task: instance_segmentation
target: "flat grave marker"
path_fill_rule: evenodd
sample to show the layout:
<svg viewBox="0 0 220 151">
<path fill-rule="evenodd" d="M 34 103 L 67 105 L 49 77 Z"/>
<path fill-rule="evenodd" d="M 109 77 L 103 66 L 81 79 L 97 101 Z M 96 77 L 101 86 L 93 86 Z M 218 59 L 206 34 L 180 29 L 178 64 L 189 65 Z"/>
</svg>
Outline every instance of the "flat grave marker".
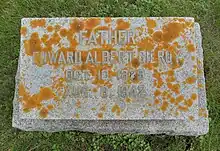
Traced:
<svg viewBox="0 0 220 151">
<path fill-rule="evenodd" d="M 17 85 L 14 102 L 14 116 L 13 123 L 15 127 L 21 128 L 16 120 L 18 115 L 20 120 L 32 122 L 48 120 L 52 123 L 57 120 L 57 127 L 53 130 L 80 129 L 77 125 L 83 124 L 82 119 L 85 123 L 104 123 L 108 120 L 108 124 L 117 123 L 127 126 L 126 122 L 139 121 L 141 127 L 147 124 L 149 129 L 153 123 L 158 125 L 155 131 L 150 130 L 147 133 L 159 133 L 160 130 L 166 133 L 166 129 L 171 125 L 184 125 L 201 120 L 201 115 L 207 119 L 203 121 L 205 128 L 200 132 L 195 131 L 192 135 L 205 134 L 208 128 L 206 104 L 203 66 L 200 29 L 192 17 L 133 17 L 121 18 L 99 17 L 85 18 L 81 17 L 79 18 L 24 18 L 21 22 L 21 46 L 18 71 L 17 76 Z M 113 125 L 112 129 L 107 126 L 105 132 L 130 132 L 129 127 L 125 130 L 121 129 L 115 130 Z M 68 128 L 60 128 L 58 123 L 63 120 L 70 124 Z M 175 134 L 185 134 L 176 128 Z M 39 129 L 48 130 L 44 126 Z M 158 126 L 164 123 L 168 126 Z M 102 128 L 97 128 L 97 132 L 103 128 L 99 125 Z M 139 132 L 146 133 L 146 130 L 143 130 Z M 131 123 L 134 128 L 136 123 Z M 88 129 L 93 127 L 89 124 Z M 38 129 L 32 126 L 33 130 Z M 124 124 L 121 120 L 125 120 Z"/>
</svg>

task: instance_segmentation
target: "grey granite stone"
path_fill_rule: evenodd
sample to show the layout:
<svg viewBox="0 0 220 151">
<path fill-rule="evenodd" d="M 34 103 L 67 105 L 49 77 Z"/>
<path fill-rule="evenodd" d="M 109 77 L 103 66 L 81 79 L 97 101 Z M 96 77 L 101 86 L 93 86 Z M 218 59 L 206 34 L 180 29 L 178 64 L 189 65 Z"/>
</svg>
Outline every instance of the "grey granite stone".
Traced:
<svg viewBox="0 0 220 151">
<path fill-rule="evenodd" d="M 13 117 L 12 126 L 19 129 L 27 131 L 45 131 L 52 132 L 59 131 L 76 130 L 90 132 L 95 132 L 104 134 L 113 133 L 130 133 L 153 134 L 181 135 L 187 135 L 192 136 L 202 135 L 207 133 L 209 128 L 209 124 L 207 116 L 206 101 L 205 82 L 203 67 L 203 59 L 202 38 L 199 25 L 197 22 L 195 25 L 196 42 L 197 48 L 197 56 L 200 61 L 198 66 L 202 73 L 198 75 L 198 92 L 199 108 L 201 111 L 200 115 L 198 119 L 190 120 L 182 120 L 178 119 L 174 120 L 76 120 L 70 119 L 64 120 L 56 119 L 58 120 L 30 119 L 23 119 L 18 115 L 20 115 L 19 111 L 18 92 L 18 86 L 20 74 L 20 67 L 18 67 L 16 78 L 16 86 L 14 99 L 13 104 L 14 108 L 13 109 Z M 202 116 L 206 115 L 205 117 Z"/>
<path fill-rule="evenodd" d="M 190 117 L 194 119 L 198 119 L 198 90 L 196 66 L 197 66 L 195 46 L 194 18 L 190 17 L 133 17 L 111 18 L 111 22 L 105 22 L 106 18 L 101 18 L 24 18 L 21 22 L 22 28 L 28 31 L 21 35 L 20 64 L 20 84 L 19 111 L 21 119 L 64 119 L 97 120 L 173 120 L 177 119 L 186 120 Z M 83 45 L 80 36 L 82 31 L 87 33 L 91 25 L 91 35 L 97 38 L 104 39 L 106 35 L 129 32 L 135 37 L 130 38 L 130 43 L 119 44 L 117 40 L 113 43 L 106 45 L 101 43 L 89 43 L 85 37 Z M 116 54 L 115 59 L 111 58 L 111 62 L 99 64 L 95 56 L 91 62 L 88 56 L 93 53 L 96 57 L 100 52 L 103 57 L 103 53 L 112 53 Z M 82 72 L 86 71 L 91 76 L 86 80 L 82 80 L 71 78 L 76 71 Z M 74 52 L 81 53 L 87 52 L 83 55 L 86 60 L 83 64 L 82 57 L 80 63 L 75 63 L 76 59 L 67 55 Z M 99 71 L 104 69 L 109 75 L 106 80 L 100 80 Z M 124 61 L 121 61 L 126 58 L 126 54 L 121 57 L 121 53 L 128 53 L 128 51 L 133 53 L 128 64 Z M 101 96 L 101 91 L 103 87 L 107 87 L 107 97 Z M 101 28 L 107 28 L 110 34 L 99 34 Z M 129 72 L 134 72 L 129 76 L 121 76 L 120 71 Z M 151 61 L 147 60 L 150 52 L 153 56 Z M 135 74 L 141 70 L 142 79 Z M 79 30 L 75 27 L 82 24 L 83 28 Z M 51 59 L 53 55 L 57 55 L 56 59 Z M 50 60 L 59 60 L 55 64 Z M 44 62 L 45 58 L 48 58 L 48 62 Z M 101 56 L 99 60 L 105 60 Z M 77 91 L 83 86 L 83 90 Z M 120 35 L 115 39 L 120 39 Z M 72 44 L 76 43 L 72 49 Z M 111 49 L 109 52 L 105 50 Z M 72 61 L 68 61 L 70 57 Z M 119 89 L 122 85 L 123 89 Z"/>
</svg>

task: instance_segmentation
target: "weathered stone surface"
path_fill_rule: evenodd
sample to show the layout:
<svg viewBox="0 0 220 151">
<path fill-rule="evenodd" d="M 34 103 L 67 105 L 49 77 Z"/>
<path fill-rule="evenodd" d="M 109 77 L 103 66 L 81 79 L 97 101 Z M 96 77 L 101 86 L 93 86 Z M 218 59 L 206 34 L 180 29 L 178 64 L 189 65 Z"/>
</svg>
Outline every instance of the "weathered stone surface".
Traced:
<svg viewBox="0 0 220 151">
<path fill-rule="evenodd" d="M 190 117 L 194 119 L 198 119 L 198 91 L 196 61 L 194 22 L 194 18 L 168 18 L 74 18 L 22 19 L 21 53 L 20 68 L 19 98 L 20 114 L 21 118 L 36 119 L 34 118 L 55 119 L 101 119 L 109 120 L 118 119 L 122 120 L 129 119 L 187 119 Z M 103 71 L 103 75 L 99 74 Z"/>
<path fill-rule="evenodd" d="M 201 45 L 201 35 L 199 25 L 195 23 L 195 31 L 196 37 L 195 41 L 196 47 L 196 58 L 198 65 L 198 79 L 197 83 L 198 91 L 198 118 L 194 118 L 197 116 L 189 116 L 190 120 L 186 119 L 182 120 L 181 119 L 169 120 L 165 119 L 161 120 L 88 120 L 58 119 L 54 120 L 50 119 L 49 120 L 37 119 L 26 119 L 22 117 L 20 112 L 18 99 L 19 95 L 17 90 L 20 82 L 20 68 L 19 66 L 16 78 L 16 90 L 14 102 L 13 122 L 13 126 L 25 130 L 40 130 L 49 131 L 72 130 L 77 130 L 94 132 L 105 133 L 110 133 L 123 132 L 127 133 L 129 132 L 136 133 L 153 134 L 164 133 L 172 135 L 199 135 L 207 133 L 208 129 L 208 123 L 206 106 L 205 87 L 205 82 L 203 70 L 203 53 Z"/>
</svg>

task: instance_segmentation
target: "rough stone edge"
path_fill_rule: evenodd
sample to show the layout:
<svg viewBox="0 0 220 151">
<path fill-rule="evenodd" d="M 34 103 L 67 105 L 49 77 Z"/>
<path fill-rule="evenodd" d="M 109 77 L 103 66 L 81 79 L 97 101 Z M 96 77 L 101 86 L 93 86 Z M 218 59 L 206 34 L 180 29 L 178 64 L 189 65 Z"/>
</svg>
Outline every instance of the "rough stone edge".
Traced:
<svg viewBox="0 0 220 151">
<path fill-rule="evenodd" d="M 156 134 L 179 135 L 183 135 L 192 136 L 203 135 L 208 133 L 209 127 L 209 123 L 208 118 L 201 118 L 197 120 L 193 121 L 175 120 L 127 120 L 129 121 L 121 120 L 110 120 L 112 121 L 106 120 L 50 120 L 28 119 L 19 119 L 18 92 L 18 88 L 20 68 L 18 63 L 18 68 L 16 76 L 16 82 L 14 98 L 13 103 L 13 113 L 12 126 L 19 129 L 26 131 L 42 131 L 53 132 L 60 131 L 75 130 L 89 132 L 95 132 L 103 134 L 124 133 L 128 133 L 151 134 Z M 203 70 L 203 59 L 202 38 L 199 24 L 195 22 L 195 29 L 197 48 L 197 56 L 199 56 L 202 62 L 201 66 Z M 206 100 L 205 87 L 199 90 L 199 107 L 206 109 Z M 205 84 L 204 70 L 203 74 L 198 78 L 200 83 Z"/>
</svg>

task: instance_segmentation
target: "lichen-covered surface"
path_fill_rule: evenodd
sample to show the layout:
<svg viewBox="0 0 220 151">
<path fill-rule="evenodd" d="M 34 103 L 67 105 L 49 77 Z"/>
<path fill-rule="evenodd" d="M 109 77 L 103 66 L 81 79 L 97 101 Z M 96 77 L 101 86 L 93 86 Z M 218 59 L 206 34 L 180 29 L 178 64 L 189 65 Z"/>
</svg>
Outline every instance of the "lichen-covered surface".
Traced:
<svg viewBox="0 0 220 151">
<path fill-rule="evenodd" d="M 4 151 L 11 150 L 22 151 L 26 150 L 47 151 L 55 150 L 76 151 L 84 150 L 89 151 L 135 151 L 213 151 L 218 151 L 220 147 L 219 139 L 220 133 L 219 129 L 220 125 L 220 95 L 219 91 L 220 81 L 220 42 L 220 0 L 214 0 L 209 1 L 199 0 L 122 0 L 48 0 L 1 0 L 0 3 L 0 59 L 0 83 L 1 87 L 0 96 L 0 150 Z M 17 69 L 20 47 L 20 37 L 21 19 L 25 17 L 33 18 L 36 17 L 73 17 L 80 16 L 88 17 L 93 16 L 119 16 L 123 17 L 135 16 L 139 17 L 148 16 L 186 16 L 194 17 L 196 22 L 200 24 L 201 28 L 203 53 L 204 57 L 204 68 L 206 83 L 207 105 L 209 112 L 208 116 L 209 126 L 209 132 L 201 136 L 171 136 L 159 134 L 152 135 L 136 134 L 103 134 L 87 132 L 81 132 L 76 130 L 72 130 L 52 133 L 43 131 L 26 131 L 33 125 L 37 126 L 37 121 L 30 126 L 30 122 L 18 118 L 16 126 L 24 130 L 20 130 L 12 127 L 12 116 L 13 106 L 12 101 L 14 97 L 15 85 L 15 77 Z"/>
<path fill-rule="evenodd" d="M 129 119 L 159 119 L 163 120 L 170 119 L 179 119 L 193 121 L 199 118 L 198 114 L 207 117 L 206 111 L 203 107 L 199 107 L 199 100 L 198 90 L 204 87 L 204 83 L 199 83 L 197 77 L 201 74 L 203 74 L 201 55 L 197 56 L 196 51 L 200 47 L 196 45 L 194 22 L 194 18 L 163 17 L 153 18 L 107 18 L 23 18 L 21 24 L 21 45 L 19 69 L 18 97 L 16 102 L 19 102 L 19 116 L 24 119 L 76 119 L 111 120 L 118 119 L 122 120 Z M 113 34 L 118 31 L 134 31 L 134 36 L 130 37 L 128 42 L 124 44 L 119 42 L 120 37 L 119 33 L 111 43 L 104 42 L 105 34 L 101 35 L 98 31 L 107 31 Z M 69 70 L 74 71 L 88 71 L 90 77 L 86 80 L 67 79 L 66 74 Z M 134 76 L 130 76 L 124 80 L 120 77 L 120 71 L 134 72 Z M 103 63 L 103 52 L 106 51 L 112 56 L 110 63 Z M 119 86 L 126 86 L 128 95 L 118 97 L 119 91 Z M 143 54 L 152 53 L 152 61 L 142 60 Z M 104 70 L 108 72 L 108 79 L 100 79 L 100 71 Z M 88 40 L 81 44 L 80 37 L 81 31 L 86 31 L 85 36 Z M 87 90 L 85 94 L 77 96 L 75 92 L 80 87 Z M 108 89 L 108 96 L 104 98 L 101 96 L 102 86 Z M 75 55 L 80 52 L 79 62 L 69 59 L 70 55 Z M 160 53 L 168 54 L 172 57 L 170 63 L 168 56 L 163 56 L 168 59 L 161 60 Z M 125 55 L 119 56 L 120 52 L 133 52 L 131 58 Z M 137 96 L 142 85 L 144 91 L 143 96 Z M 139 71 L 143 71 L 143 78 L 139 79 L 140 74 Z M 205 99 L 204 92 L 201 99 Z M 127 57 L 128 61 L 122 60 Z"/>
<path fill-rule="evenodd" d="M 72 120 L 58 120 L 60 119 L 53 120 L 31 119 L 23 119 L 20 117 L 18 104 L 20 103 L 17 100 L 19 96 L 18 91 L 16 91 L 14 101 L 13 123 L 13 127 L 17 127 L 17 128 L 29 131 L 37 130 L 38 131 L 42 130 L 45 131 L 54 131 L 73 130 L 77 130 L 93 132 L 106 133 L 115 133 L 119 132 L 126 133 L 131 133 L 154 134 L 158 134 L 163 133 L 171 135 L 199 135 L 206 134 L 209 128 L 208 125 L 208 117 L 207 119 L 208 113 L 206 107 L 205 79 L 203 69 L 203 50 L 201 45 L 202 41 L 199 24 L 195 22 L 195 35 L 196 39 L 195 43 L 196 47 L 196 53 L 198 65 L 198 71 L 202 71 L 197 75 L 198 83 L 198 99 L 199 101 L 198 106 L 199 108 L 198 119 L 192 119 L 194 118 L 183 120 L 178 119 L 174 120 L 114 120 Z M 20 66 L 17 71 L 16 82 L 17 80 L 16 90 L 18 89 L 20 81 L 20 74 L 19 76 Z"/>
</svg>

